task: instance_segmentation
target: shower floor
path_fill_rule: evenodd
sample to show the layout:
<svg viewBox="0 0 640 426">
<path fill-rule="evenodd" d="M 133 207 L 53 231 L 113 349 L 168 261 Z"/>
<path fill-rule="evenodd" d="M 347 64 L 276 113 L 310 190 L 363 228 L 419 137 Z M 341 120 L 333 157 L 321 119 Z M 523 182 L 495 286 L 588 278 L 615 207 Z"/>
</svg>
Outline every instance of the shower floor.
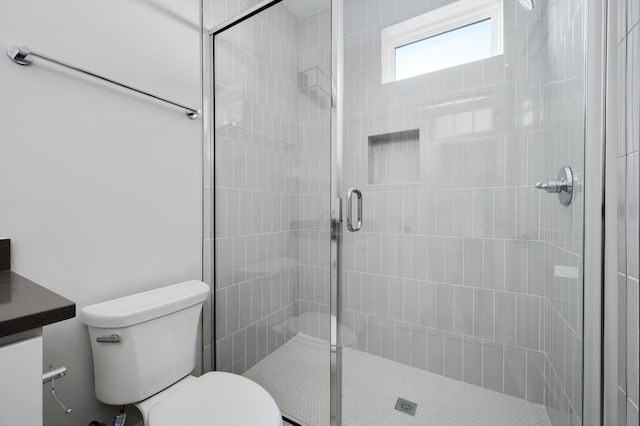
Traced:
<svg viewBox="0 0 640 426">
<path fill-rule="evenodd" d="M 346 348 L 343 352 L 343 425 L 428 425 L 552 425 L 543 406 L 421 370 L 353 349 Z M 311 426 L 324 426 L 329 424 L 329 356 L 327 342 L 302 334 L 298 334 L 249 370 L 244 375 L 262 385 L 274 397 L 283 415 L 301 424 Z M 418 406 L 414 417 L 393 409 L 398 397 L 415 402 Z"/>
</svg>

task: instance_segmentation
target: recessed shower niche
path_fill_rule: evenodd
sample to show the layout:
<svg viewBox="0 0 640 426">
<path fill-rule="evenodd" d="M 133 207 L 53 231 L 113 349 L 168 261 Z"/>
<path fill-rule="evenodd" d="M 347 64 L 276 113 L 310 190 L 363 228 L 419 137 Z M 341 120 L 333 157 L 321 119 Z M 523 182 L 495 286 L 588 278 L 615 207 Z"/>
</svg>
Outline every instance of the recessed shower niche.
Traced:
<svg viewBox="0 0 640 426">
<path fill-rule="evenodd" d="M 368 183 L 376 185 L 419 183 L 420 159 L 420 133 L 419 129 L 408 130 L 369 136 L 368 141 Z"/>
</svg>

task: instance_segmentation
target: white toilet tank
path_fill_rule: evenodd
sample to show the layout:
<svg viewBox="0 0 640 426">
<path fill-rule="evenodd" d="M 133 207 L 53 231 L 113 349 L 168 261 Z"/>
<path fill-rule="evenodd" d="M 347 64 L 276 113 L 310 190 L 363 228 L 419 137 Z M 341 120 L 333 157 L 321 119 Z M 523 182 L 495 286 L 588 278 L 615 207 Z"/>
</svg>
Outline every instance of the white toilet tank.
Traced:
<svg viewBox="0 0 640 426">
<path fill-rule="evenodd" d="M 104 403 L 114 405 L 130 404 L 141 401 L 166 388 L 189 374 L 196 365 L 198 333 L 201 309 L 209 291 L 208 285 L 199 281 L 189 281 L 82 308 L 79 317 L 88 326 L 93 356 L 96 398 Z"/>
</svg>

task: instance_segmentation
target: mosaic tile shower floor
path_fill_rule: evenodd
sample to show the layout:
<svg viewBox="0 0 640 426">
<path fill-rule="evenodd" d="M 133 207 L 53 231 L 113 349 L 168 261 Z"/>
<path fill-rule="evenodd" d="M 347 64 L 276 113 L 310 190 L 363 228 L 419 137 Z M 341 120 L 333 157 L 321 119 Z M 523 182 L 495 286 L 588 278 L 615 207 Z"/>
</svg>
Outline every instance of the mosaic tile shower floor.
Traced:
<svg viewBox="0 0 640 426">
<path fill-rule="evenodd" d="M 345 425 L 385 425 L 479 425 L 494 426 L 530 425 L 551 426 L 550 421 L 543 406 L 411 367 L 362 352 L 347 348 L 343 354 L 343 408 Z M 244 375 L 265 387 L 276 400 L 283 414 L 301 424 L 312 426 L 328 426 L 329 388 L 329 366 L 328 345 L 323 341 L 303 334 L 299 334 L 249 370 Z M 393 409 L 398 397 L 416 402 L 418 406 L 415 418 Z"/>
</svg>

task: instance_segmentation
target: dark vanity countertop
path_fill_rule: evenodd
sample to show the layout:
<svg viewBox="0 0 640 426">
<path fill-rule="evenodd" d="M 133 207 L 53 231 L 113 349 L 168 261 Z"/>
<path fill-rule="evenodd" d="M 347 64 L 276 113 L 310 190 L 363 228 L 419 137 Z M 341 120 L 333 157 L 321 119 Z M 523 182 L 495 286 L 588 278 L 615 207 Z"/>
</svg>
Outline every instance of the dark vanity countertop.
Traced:
<svg viewBox="0 0 640 426">
<path fill-rule="evenodd" d="M 6 336 L 37 328 L 74 317 L 75 313 L 75 303 L 11 271 L 1 271 L 0 276 L 0 337 Z"/>
</svg>

